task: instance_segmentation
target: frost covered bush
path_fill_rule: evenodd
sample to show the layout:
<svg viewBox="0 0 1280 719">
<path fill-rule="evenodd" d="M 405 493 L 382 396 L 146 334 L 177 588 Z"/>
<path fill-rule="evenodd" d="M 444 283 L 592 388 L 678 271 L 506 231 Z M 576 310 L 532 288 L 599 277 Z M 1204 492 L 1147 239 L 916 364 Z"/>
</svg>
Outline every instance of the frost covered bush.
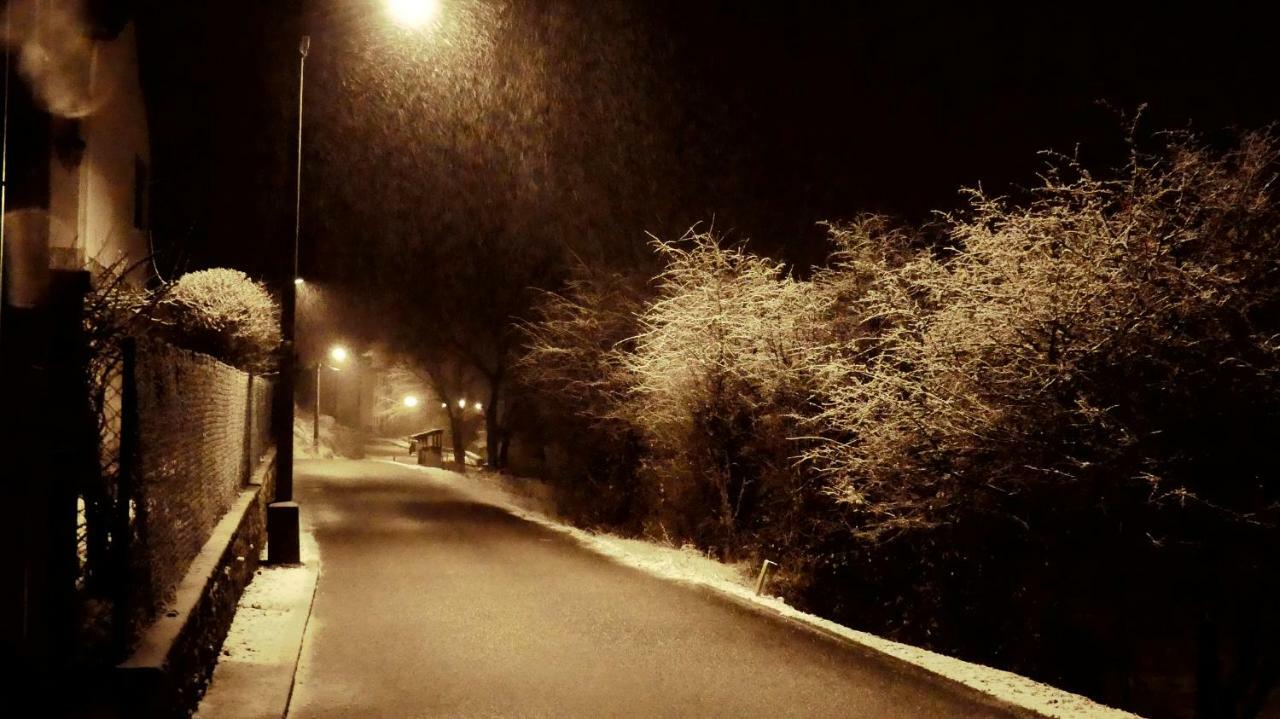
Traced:
<svg viewBox="0 0 1280 719">
<path fill-rule="evenodd" d="M 676 541 L 692 541 L 730 557 L 767 551 L 775 558 L 809 546 L 806 527 L 827 520 L 817 503 L 834 506 L 822 496 L 820 480 L 794 463 L 797 413 L 807 410 L 809 371 L 805 355 L 825 332 L 821 318 L 830 302 L 809 284 L 790 277 L 782 265 L 721 244 L 709 233 L 694 233 L 677 242 L 654 245 L 666 268 L 646 292 L 624 277 L 587 275 L 542 304 L 538 320 L 529 326 L 530 348 L 522 366 L 541 388 L 542 405 L 560 418 L 573 417 L 579 426 L 561 435 L 590 437 L 596 469 L 588 471 L 580 488 L 590 493 L 581 503 L 612 506 L 600 518 L 631 512 L 620 524 L 640 525 L 652 535 Z"/>
<path fill-rule="evenodd" d="M 267 372 L 275 369 L 274 355 L 281 342 L 279 307 L 263 284 L 252 280 L 240 271 L 220 268 L 186 273 L 174 283 L 160 305 L 160 320 L 165 325 L 167 337 L 177 345 L 207 354 L 246 371 Z"/>
<path fill-rule="evenodd" d="M 561 292 L 544 294 L 535 305 L 535 320 L 525 325 L 526 350 L 518 366 L 519 379 L 537 398 L 538 425 L 547 428 L 541 442 L 548 446 L 546 476 L 556 490 L 562 510 L 584 524 L 639 529 L 648 513 L 652 500 L 636 476 L 639 459 L 639 435 L 634 426 L 617 412 L 628 386 L 623 364 L 639 329 L 638 316 L 649 296 L 642 280 L 580 266 Z"/>
<path fill-rule="evenodd" d="M 1225 152 L 1174 134 L 1153 154 L 1136 153 L 1115 176 L 1099 177 L 1066 159 L 1020 202 L 971 193 L 969 207 L 946 218 L 944 242 L 929 244 L 866 222 L 833 230 L 840 249 L 823 282 L 844 298 L 841 324 L 817 369 L 823 410 L 810 424 L 825 440 L 805 449 L 805 460 L 828 478 L 866 564 L 823 583 L 825 590 L 864 605 L 852 612 L 865 620 L 891 605 L 880 620 L 910 638 L 1087 691 L 1143 671 L 1137 655 L 1161 654 L 1163 673 L 1195 676 L 1200 706 L 1229 707 L 1232 715 L 1252 716 L 1270 688 L 1280 621 L 1274 608 L 1280 463 L 1272 440 L 1280 431 L 1280 210 L 1276 195 L 1277 141 L 1267 134 L 1247 134 Z"/>
<path fill-rule="evenodd" d="M 825 409 L 818 422 L 831 441 L 811 449 L 806 457 L 831 477 L 834 490 L 858 517 L 858 531 L 869 535 L 926 527 L 989 513 L 1023 523 L 1034 506 L 1089 512 L 1104 506 L 1143 514 L 1154 537 L 1173 530 L 1154 515 L 1183 508 L 1227 521 L 1248 520 L 1273 509 L 1280 492 L 1258 480 L 1280 468 L 1258 438 L 1280 429 L 1277 391 L 1280 273 L 1275 192 L 1276 142 L 1254 133 L 1228 152 L 1213 152 L 1185 136 L 1173 136 L 1159 155 L 1139 155 L 1114 179 L 1102 179 L 1067 161 L 1022 205 L 972 192 L 969 208 L 948 218 L 948 250 L 885 250 L 902 244 L 847 228 L 835 231 L 842 245 L 832 276 L 853 284 L 848 312 L 867 330 L 848 338 L 823 367 Z"/>
<path fill-rule="evenodd" d="M 1133 150 L 1126 165 L 1102 176 L 1059 156 L 1037 187 L 1009 200 L 971 191 L 964 207 L 926 229 L 902 227 L 875 216 L 829 227 L 834 250 L 826 267 L 799 281 L 777 262 L 722 246 L 706 233 L 654 246 L 666 269 L 655 280 L 654 295 L 622 305 L 597 288 L 560 295 L 531 327 L 531 360 L 562 395 L 564 411 L 636 442 L 618 461 L 647 500 L 627 506 L 651 532 L 726 555 L 779 557 L 794 579 L 791 598 L 826 615 L 1143 708 L 1139 698 L 1105 693 L 1145 671 L 1181 677 L 1179 687 L 1198 685 L 1199 697 L 1155 698 L 1254 715 L 1272 684 L 1278 644 L 1280 468 L 1273 441 L 1280 433 L 1280 143 L 1267 133 L 1246 133 L 1223 150 L 1184 133 L 1161 136 L 1153 152 Z M 1143 656 L 1162 656 L 1158 670 L 1140 663 Z"/>
<path fill-rule="evenodd" d="M 690 234 L 682 242 L 654 244 L 667 269 L 657 278 L 658 294 L 640 316 L 641 330 L 623 364 L 629 388 L 619 411 L 639 430 L 646 452 L 643 474 L 658 490 L 666 509 L 660 517 L 681 535 L 732 556 L 769 544 L 776 528 L 798 518 L 795 511 L 811 494 L 813 477 L 794 466 L 795 414 L 807 405 L 808 353 L 822 334 L 826 299 L 808 283 L 791 278 L 782 264 L 722 245 L 711 234 Z"/>
</svg>

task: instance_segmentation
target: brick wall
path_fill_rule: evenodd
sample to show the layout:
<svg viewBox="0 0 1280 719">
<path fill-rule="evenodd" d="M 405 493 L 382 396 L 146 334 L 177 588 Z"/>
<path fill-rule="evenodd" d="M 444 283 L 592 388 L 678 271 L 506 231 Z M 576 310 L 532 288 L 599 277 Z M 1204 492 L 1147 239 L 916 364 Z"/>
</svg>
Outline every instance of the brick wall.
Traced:
<svg viewBox="0 0 1280 719">
<path fill-rule="evenodd" d="M 147 594 L 152 611 L 165 601 L 242 489 L 270 446 L 270 383 L 237 370 L 207 356 L 173 347 L 157 340 L 138 341 L 136 365 L 138 471 L 136 481 L 138 536 L 133 559 L 146 574 Z"/>
</svg>

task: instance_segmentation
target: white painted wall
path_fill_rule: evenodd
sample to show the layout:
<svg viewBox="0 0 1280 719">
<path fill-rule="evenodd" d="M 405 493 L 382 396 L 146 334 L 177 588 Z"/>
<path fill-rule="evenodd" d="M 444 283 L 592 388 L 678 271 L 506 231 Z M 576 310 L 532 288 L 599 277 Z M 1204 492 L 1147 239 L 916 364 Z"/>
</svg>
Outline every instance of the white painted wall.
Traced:
<svg viewBox="0 0 1280 719">
<path fill-rule="evenodd" d="M 79 135 L 85 146 L 78 164 L 70 163 L 56 151 L 50 155 L 50 241 L 55 263 L 93 269 L 122 260 L 127 267 L 143 262 L 149 253 L 146 229 L 135 225 L 135 169 L 139 161 L 150 174 L 151 160 L 146 115 L 139 77 L 134 25 L 128 24 L 115 39 L 95 42 L 91 58 L 91 111 L 79 120 Z M 142 264 L 130 276 L 139 284 L 148 278 L 148 267 Z"/>
</svg>

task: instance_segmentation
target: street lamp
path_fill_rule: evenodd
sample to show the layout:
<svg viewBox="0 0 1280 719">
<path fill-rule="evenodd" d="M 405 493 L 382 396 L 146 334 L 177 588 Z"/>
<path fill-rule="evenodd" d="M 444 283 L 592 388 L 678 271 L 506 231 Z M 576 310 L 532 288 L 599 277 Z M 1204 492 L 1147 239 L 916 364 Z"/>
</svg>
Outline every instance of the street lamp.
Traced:
<svg viewBox="0 0 1280 719">
<path fill-rule="evenodd" d="M 290 564 L 300 561 L 298 506 L 293 500 L 293 443 L 294 401 L 298 361 L 295 350 L 297 290 L 303 283 L 299 267 L 301 223 L 304 100 L 306 60 L 311 46 L 311 38 L 305 34 L 299 40 L 295 185 L 295 221 L 291 280 L 284 283 L 281 312 L 282 356 L 279 369 L 280 377 L 273 399 L 273 420 L 276 445 L 276 484 L 274 501 L 268 506 L 267 527 L 269 562 Z M 388 9 L 395 20 L 404 26 L 416 28 L 427 24 L 439 11 L 439 0 L 387 0 Z M 316 412 L 313 442 L 318 448 L 319 400 L 319 379 L 321 368 L 317 365 Z M 0 219 L 0 249 L 2 249 L 3 225 Z M 0 192 L 0 207 L 4 200 Z"/>
<path fill-rule="evenodd" d="M 419 399 L 413 395 L 406 395 L 402 401 L 404 406 L 411 409 L 417 407 L 419 403 Z"/>
<path fill-rule="evenodd" d="M 325 366 L 325 362 L 317 362 L 316 367 L 314 399 L 313 434 L 313 451 L 319 452 L 319 438 L 321 387 L 322 370 Z M 345 363 L 349 355 L 345 347 L 339 345 L 335 345 L 329 349 L 329 359 L 338 364 Z M 330 365 L 331 370 L 338 371 L 340 367 Z"/>
<path fill-rule="evenodd" d="M 438 14 L 440 7 L 440 0 L 388 0 L 387 9 L 394 20 L 401 25 L 412 28 L 419 28 L 430 22 Z"/>
</svg>

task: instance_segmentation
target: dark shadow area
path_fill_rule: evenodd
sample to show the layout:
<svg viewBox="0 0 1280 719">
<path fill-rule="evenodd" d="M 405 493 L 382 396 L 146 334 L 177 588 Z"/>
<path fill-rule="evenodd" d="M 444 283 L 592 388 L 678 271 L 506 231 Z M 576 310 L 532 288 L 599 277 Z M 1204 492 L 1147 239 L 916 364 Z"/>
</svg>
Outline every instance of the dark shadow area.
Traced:
<svg viewBox="0 0 1280 719">
<path fill-rule="evenodd" d="M 464 523 L 472 525 L 499 526 L 512 529 L 523 528 L 533 533 L 549 533 L 535 525 L 512 515 L 498 507 L 470 501 L 446 499 L 438 501 L 429 501 L 413 500 L 399 503 L 398 508 L 401 515 L 425 522 L 441 522 Z"/>
</svg>

